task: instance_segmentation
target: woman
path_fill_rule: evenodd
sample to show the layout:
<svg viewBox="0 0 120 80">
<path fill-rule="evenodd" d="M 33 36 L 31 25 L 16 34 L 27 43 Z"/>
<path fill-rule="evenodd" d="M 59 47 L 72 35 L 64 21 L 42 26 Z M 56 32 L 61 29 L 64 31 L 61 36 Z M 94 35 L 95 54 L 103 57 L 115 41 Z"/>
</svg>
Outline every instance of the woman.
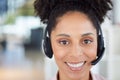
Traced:
<svg viewBox="0 0 120 80">
<path fill-rule="evenodd" d="M 54 80 L 104 80 L 104 78 L 98 75 L 93 74 L 90 70 L 92 66 L 99 62 L 103 54 L 104 50 L 104 43 L 102 33 L 100 26 L 100 24 L 104 21 L 104 17 L 105 17 L 108 10 L 111 10 L 112 6 L 112 2 L 109 0 L 36 0 L 34 3 L 35 10 L 37 14 L 41 19 L 42 22 L 46 24 L 47 24 L 46 31 L 45 29 L 44 43 L 43 45 L 45 54 L 50 58 L 54 55 L 56 63 L 57 63 L 58 67 L 58 73 Z"/>
</svg>

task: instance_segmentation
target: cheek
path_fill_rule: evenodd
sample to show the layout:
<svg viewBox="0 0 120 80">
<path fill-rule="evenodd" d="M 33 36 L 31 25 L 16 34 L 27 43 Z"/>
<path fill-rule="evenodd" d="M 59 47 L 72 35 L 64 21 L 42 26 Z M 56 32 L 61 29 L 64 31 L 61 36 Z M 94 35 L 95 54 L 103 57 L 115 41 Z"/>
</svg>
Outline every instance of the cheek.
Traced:
<svg viewBox="0 0 120 80">
<path fill-rule="evenodd" d="M 53 42 L 52 44 L 52 48 L 54 57 L 58 60 L 63 60 L 63 59 L 66 55 L 66 50 L 62 48 L 61 48 L 56 44 Z"/>
<path fill-rule="evenodd" d="M 95 46 L 90 49 L 85 51 L 89 52 L 87 53 L 86 54 L 89 58 L 91 61 L 95 59 L 97 55 L 97 47 Z"/>
</svg>

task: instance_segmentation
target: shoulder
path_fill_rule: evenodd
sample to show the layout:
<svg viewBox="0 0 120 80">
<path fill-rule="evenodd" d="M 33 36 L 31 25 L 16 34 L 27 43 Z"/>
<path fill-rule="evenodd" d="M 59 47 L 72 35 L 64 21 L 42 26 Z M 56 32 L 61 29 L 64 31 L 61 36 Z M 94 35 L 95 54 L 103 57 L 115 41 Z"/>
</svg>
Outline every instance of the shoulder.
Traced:
<svg viewBox="0 0 120 80">
<path fill-rule="evenodd" d="M 103 76 L 99 75 L 100 74 L 91 73 L 93 80 L 106 80 Z"/>
</svg>

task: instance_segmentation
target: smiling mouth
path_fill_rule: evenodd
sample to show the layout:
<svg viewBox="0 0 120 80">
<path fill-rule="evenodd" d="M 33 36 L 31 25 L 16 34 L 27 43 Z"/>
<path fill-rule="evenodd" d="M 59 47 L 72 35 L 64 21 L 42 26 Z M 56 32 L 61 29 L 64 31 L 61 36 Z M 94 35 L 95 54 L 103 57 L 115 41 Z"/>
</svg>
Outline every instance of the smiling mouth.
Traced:
<svg viewBox="0 0 120 80">
<path fill-rule="evenodd" d="M 70 62 L 66 62 L 67 66 L 73 71 L 77 71 L 81 70 L 84 65 L 86 62 L 87 61 L 83 61 L 81 62 L 75 63 L 71 62 L 73 63 Z"/>
</svg>

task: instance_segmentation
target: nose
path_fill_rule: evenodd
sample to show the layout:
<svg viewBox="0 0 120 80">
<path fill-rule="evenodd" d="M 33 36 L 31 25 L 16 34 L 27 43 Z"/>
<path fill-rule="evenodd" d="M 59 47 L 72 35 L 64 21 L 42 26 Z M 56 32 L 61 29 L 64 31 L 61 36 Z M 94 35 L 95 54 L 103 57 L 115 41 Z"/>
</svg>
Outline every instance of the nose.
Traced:
<svg viewBox="0 0 120 80">
<path fill-rule="evenodd" d="M 83 50 L 81 46 L 79 45 L 74 45 L 72 46 L 70 51 L 72 56 L 78 56 L 76 57 L 81 56 L 83 55 Z"/>
</svg>

